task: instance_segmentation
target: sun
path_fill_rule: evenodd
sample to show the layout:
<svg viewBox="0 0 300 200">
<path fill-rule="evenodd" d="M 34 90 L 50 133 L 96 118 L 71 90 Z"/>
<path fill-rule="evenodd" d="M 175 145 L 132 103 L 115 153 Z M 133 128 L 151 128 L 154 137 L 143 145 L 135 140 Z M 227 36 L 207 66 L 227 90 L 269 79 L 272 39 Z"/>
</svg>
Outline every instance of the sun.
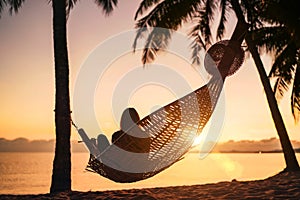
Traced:
<svg viewBox="0 0 300 200">
<path fill-rule="evenodd" d="M 197 135 L 194 141 L 192 146 L 196 146 L 200 144 L 202 140 L 203 137 L 202 134 L 198 136 Z"/>
</svg>

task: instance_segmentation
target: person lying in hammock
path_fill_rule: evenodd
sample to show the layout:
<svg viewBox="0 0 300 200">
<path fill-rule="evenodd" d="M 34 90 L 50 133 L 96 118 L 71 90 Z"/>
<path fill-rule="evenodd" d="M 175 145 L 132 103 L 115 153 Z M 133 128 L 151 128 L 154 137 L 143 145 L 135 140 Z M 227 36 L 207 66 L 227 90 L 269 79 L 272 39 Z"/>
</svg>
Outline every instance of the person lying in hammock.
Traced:
<svg viewBox="0 0 300 200">
<path fill-rule="evenodd" d="M 150 144 L 151 140 L 149 136 L 146 132 L 142 130 L 140 126 L 137 125 L 137 123 L 140 119 L 138 114 L 136 110 L 133 108 L 128 108 L 126 109 L 125 109 L 122 115 L 120 125 L 120 130 L 113 133 L 112 138 L 112 143 L 118 147 L 126 151 L 137 153 L 149 153 L 150 149 Z M 97 146 L 100 152 L 103 152 L 110 145 L 108 140 L 105 135 L 101 134 L 99 134 L 97 138 Z"/>
</svg>

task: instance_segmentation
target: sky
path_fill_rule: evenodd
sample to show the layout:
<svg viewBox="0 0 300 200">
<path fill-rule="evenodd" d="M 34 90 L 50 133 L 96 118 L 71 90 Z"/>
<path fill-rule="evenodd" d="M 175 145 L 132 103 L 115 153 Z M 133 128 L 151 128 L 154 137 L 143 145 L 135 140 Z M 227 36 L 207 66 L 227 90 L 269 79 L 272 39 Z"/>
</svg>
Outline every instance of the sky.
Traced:
<svg viewBox="0 0 300 200">
<path fill-rule="evenodd" d="M 24 137 L 31 139 L 51 139 L 55 137 L 54 114 L 54 74 L 52 28 L 52 10 L 47 1 L 31 0 L 26 2 L 17 15 L 10 16 L 7 11 L 3 12 L 0 22 L 0 89 L 1 93 L 0 108 L 0 136 L 9 139 Z M 90 135 L 97 135 L 100 131 L 109 136 L 118 128 L 120 115 L 127 106 L 135 107 L 142 118 L 158 107 L 173 101 L 180 96 L 184 95 L 185 89 L 179 90 L 174 84 L 168 85 L 161 82 L 167 74 L 174 78 L 179 77 L 178 83 L 188 83 L 190 88 L 196 89 L 205 83 L 205 75 L 197 73 L 203 70 L 203 66 L 192 67 L 188 60 L 171 53 L 162 53 L 153 64 L 143 68 L 141 61 L 141 51 L 133 53 L 129 51 L 117 56 L 112 60 L 104 74 L 98 80 L 96 89 L 94 93 L 94 105 L 82 102 L 83 108 L 93 109 L 98 122 L 101 129 L 89 128 L 89 118 L 84 119 L 80 116 L 73 116 L 74 120 L 79 126 L 88 129 Z M 80 1 L 71 12 L 68 21 L 68 43 L 70 70 L 70 91 L 72 111 L 78 109 L 78 104 L 74 103 L 74 93 L 83 68 L 97 49 L 103 47 L 103 43 L 108 42 L 134 28 L 134 15 L 140 1 L 119 1 L 118 7 L 111 16 L 105 17 L 100 9 L 91 1 Z M 225 116 L 221 123 L 222 128 L 218 134 L 221 141 L 234 140 L 258 140 L 277 136 L 262 86 L 254 64 L 250 56 L 238 72 L 226 80 L 224 90 L 224 102 Z M 290 109 L 289 95 L 286 96 L 279 105 L 291 140 L 300 140 L 300 125 L 295 125 Z M 153 80 L 149 79 L 140 86 L 127 93 L 122 90 L 122 81 L 126 81 L 130 74 L 136 72 L 144 78 L 163 77 Z M 267 71 L 269 70 L 272 63 L 271 57 L 263 54 L 262 58 Z M 154 76 L 156 66 L 164 66 L 167 71 L 158 73 Z M 102 53 L 118 52 L 118 45 L 111 45 L 110 50 Z M 123 41 L 130 51 L 133 40 Z M 72 139 L 79 139 L 76 130 L 72 128 Z M 118 99 L 125 99 L 126 106 L 116 103 Z M 233 18 L 230 25 L 234 24 Z M 190 27 L 184 27 L 186 30 Z"/>
</svg>

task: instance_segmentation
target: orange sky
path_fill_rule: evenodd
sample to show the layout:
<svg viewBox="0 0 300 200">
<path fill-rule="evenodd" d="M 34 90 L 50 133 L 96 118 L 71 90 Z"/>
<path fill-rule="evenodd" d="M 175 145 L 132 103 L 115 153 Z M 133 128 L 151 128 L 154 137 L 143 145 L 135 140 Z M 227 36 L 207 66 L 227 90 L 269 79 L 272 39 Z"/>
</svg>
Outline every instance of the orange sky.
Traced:
<svg viewBox="0 0 300 200">
<path fill-rule="evenodd" d="M 11 16 L 5 11 L 0 20 L 0 90 L 2 94 L 0 102 L 0 137 L 11 139 L 18 137 L 26 137 L 30 139 L 47 139 L 54 138 L 54 81 L 52 35 L 52 19 L 51 6 L 44 1 L 34 0 L 26 2 L 18 14 Z M 225 86 L 226 112 L 220 140 L 258 139 L 274 137 L 276 133 L 262 87 L 254 65 L 251 59 L 248 59 L 241 68 L 234 76 L 227 79 Z M 68 23 L 68 40 L 71 80 L 70 88 L 72 98 L 77 75 L 82 65 L 92 51 L 102 42 L 108 38 L 121 32 L 132 29 L 134 25 L 133 16 L 138 5 L 138 1 L 120 1 L 118 8 L 111 17 L 105 18 L 92 1 L 81 1 L 71 13 Z M 117 127 L 117 121 L 112 114 L 111 107 L 112 92 L 120 79 L 130 71 L 141 67 L 140 53 L 124 55 L 114 61 L 109 71 L 105 73 L 98 85 L 95 95 L 95 105 L 86 105 L 95 107 L 97 119 L 103 131 L 109 136 Z M 176 95 L 166 87 L 155 84 L 149 84 L 132 92 L 128 100 L 129 105 L 137 108 L 141 116 L 145 116 L 157 105 L 164 105 L 176 99 Z M 159 57 L 156 63 L 166 65 L 182 76 L 194 90 L 203 84 L 203 80 L 187 62 L 173 55 L 164 54 Z M 295 125 L 291 114 L 288 94 L 281 102 L 280 107 L 291 139 L 300 141 L 300 125 Z M 271 59 L 263 55 L 263 60 L 268 70 L 271 64 Z M 78 138 L 74 128 L 72 134 L 73 140 Z M 150 72 L 149 67 L 144 69 L 145 73 Z M 121 113 L 124 108 L 120 108 L 116 112 Z M 83 123 L 79 125 L 84 127 L 89 125 Z M 95 133 L 88 133 L 92 135 L 98 134 L 96 129 Z"/>
</svg>

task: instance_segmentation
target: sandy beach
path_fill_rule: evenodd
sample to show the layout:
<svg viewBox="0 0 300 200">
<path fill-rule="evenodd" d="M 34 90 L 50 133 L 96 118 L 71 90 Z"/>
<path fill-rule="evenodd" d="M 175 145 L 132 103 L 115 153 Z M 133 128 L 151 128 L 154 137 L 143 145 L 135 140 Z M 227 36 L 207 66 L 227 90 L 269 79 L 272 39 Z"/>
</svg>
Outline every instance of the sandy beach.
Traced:
<svg viewBox="0 0 300 200">
<path fill-rule="evenodd" d="M 247 181 L 241 181 L 233 180 L 230 182 L 222 182 L 211 184 L 183 186 L 152 188 L 139 189 L 121 190 L 94 192 L 86 192 L 74 191 L 67 193 L 61 193 L 54 195 L 47 194 L 31 195 L 0 195 L 0 199 L 42 199 L 46 200 L 51 199 L 150 199 L 224 199 L 296 199 L 300 199 L 300 172 L 283 172 L 263 180 Z"/>
</svg>

